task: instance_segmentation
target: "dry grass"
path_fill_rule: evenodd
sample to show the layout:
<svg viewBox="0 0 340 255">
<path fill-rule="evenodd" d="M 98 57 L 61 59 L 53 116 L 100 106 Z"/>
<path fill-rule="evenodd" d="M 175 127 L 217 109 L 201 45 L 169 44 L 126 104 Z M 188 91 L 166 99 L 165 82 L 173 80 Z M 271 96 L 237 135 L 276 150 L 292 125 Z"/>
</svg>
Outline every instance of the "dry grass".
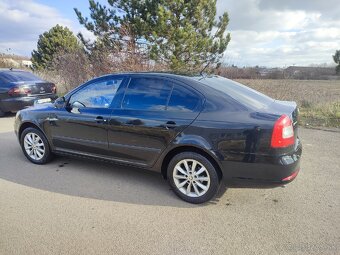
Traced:
<svg viewBox="0 0 340 255">
<path fill-rule="evenodd" d="M 300 108 L 300 114 L 301 124 L 305 125 L 320 126 L 340 127 L 340 80 L 281 80 L 241 79 L 237 81 L 261 92 L 271 97 L 279 100 L 296 101 Z"/>
</svg>

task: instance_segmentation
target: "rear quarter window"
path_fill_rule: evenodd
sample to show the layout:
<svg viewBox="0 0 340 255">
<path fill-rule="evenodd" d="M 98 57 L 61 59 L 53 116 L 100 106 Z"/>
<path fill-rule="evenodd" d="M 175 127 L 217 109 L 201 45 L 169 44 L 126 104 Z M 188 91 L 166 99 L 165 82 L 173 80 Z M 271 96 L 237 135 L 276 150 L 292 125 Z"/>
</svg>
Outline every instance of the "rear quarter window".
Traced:
<svg viewBox="0 0 340 255">
<path fill-rule="evenodd" d="M 243 105 L 252 109 L 262 109 L 267 107 L 275 101 L 271 98 L 261 93 L 246 86 L 228 79 L 219 76 L 210 77 L 197 80 L 216 90 L 229 96 L 239 103 Z"/>
<path fill-rule="evenodd" d="M 182 86 L 176 85 L 175 84 L 168 104 L 167 109 L 169 111 L 180 111 L 191 112 L 196 110 L 201 99 L 197 94 Z"/>
</svg>

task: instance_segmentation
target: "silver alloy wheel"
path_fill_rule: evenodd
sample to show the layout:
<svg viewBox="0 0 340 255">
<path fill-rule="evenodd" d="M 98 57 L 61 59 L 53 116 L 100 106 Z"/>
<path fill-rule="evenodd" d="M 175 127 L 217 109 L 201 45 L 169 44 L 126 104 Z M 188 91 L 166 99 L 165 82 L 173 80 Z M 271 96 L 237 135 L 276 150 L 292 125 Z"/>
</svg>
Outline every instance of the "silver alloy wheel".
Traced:
<svg viewBox="0 0 340 255">
<path fill-rule="evenodd" d="M 176 186 L 182 193 L 190 197 L 199 197 L 205 194 L 208 190 L 210 186 L 210 177 L 209 173 L 205 167 L 198 161 L 193 159 L 184 159 L 177 163 L 173 171 L 173 179 Z"/>
<path fill-rule="evenodd" d="M 34 160 L 40 160 L 44 157 L 45 153 L 45 146 L 43 141 L 40 136 L 35 133 L 29 132 L 31 133 L 27 133 L 24 138 L 24 148 L 28 156 Z"/>
</svg>

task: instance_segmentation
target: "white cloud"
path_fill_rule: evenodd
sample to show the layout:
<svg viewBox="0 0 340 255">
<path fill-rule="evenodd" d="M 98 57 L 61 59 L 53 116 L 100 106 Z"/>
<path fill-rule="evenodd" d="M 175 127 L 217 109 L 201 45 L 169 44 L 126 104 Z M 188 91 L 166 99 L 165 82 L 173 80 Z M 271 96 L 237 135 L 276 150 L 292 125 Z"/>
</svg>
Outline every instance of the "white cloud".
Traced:
<svg viewBox="0 0 340 255">
<path fill-rule="evenodd" d="M 306 65 L 322 63 L 332 63 L 332 56 L 336 49 L 340 49 L 340 17 L 332 14 L 340 13 L 340 5 L 337 4 L 338 0 L 329 0 L 334 2 L 333 5 L 326 1 L 316 0 L 312 1 L 304 0 L 287 0 L 283 1 L 279 0 L 238 0 L 228 1 L 218 0 L 217 7 L 220 16 L 223 11 L 228 11 L 230 18 L 229 28 L 232 38 L 226 53 L 225 62 L 229 64 L 244 65 L 278 66 L 297 65 Z"/>
<path fill-rule="evenodd" d="M 228 27 L 232 38 L 225 55 L 225 63 L 234 64 L 241 66 L 248 65 L 284 66 L 294 64 L 299 65 L 305 65 L 323 63 L 332 63 L 332 56 L 336 49 L 340 49 L 340 5 L 337 0 L 283 0 L 218 0 L 217 5 L 218 15 L 227 10 L 230 17 L 230 23 Z M 64 17 L 59 11 L 46 5 L 37 3 L 33 0 L 0 0 L 0 52 L 5 52 L 7 48 L 12 48 L 10 52 L 29 56 L 31 51 L 36 47 L 38 36 L 57 24 L 68 26 L 76 35 L 80 30 L 86 38 L 94 39 L 94 36 L 78 23 L 75 16 L 72 20 Z"/>
<path fill-rule="evenodd" d="M 35 48 L 39 35 L 48 30 L 57 24 L 67 26 L 72 29 L 73 24 L 71 20 L 65 18 L 55 9 L 45 5 L 37 3 L 31 0 L 19 0 L 15 1 L 5 0 L 0 0 L 0 52 L 7 52 L 7 48 L 11 48 L 10 53 L 26 55 L 29 55 L 31 51 Z"/>
</svg>

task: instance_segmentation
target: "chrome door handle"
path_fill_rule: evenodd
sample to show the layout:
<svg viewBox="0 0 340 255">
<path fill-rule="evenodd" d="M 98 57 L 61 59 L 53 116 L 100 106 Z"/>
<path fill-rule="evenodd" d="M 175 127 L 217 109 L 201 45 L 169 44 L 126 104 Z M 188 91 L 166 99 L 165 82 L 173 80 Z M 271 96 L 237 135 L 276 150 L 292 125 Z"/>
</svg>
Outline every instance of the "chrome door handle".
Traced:
<svg viewBox="0 0 340 255">
<path fill-rule="evenodd" d="M 169 121 L 164 124 L 160 126 L 163 127 L 167 129 L 172 129 L 176 127 L 176 122 L 172 121 Z"/>
<path fill-rule="evenodd" d="M 106 123 L 107 121 L 108 120 L 102 117 L 103 116 L 99 116 L 97 117 L 96 117 L 95 121 L 98 123 Z"/>
</svg>

